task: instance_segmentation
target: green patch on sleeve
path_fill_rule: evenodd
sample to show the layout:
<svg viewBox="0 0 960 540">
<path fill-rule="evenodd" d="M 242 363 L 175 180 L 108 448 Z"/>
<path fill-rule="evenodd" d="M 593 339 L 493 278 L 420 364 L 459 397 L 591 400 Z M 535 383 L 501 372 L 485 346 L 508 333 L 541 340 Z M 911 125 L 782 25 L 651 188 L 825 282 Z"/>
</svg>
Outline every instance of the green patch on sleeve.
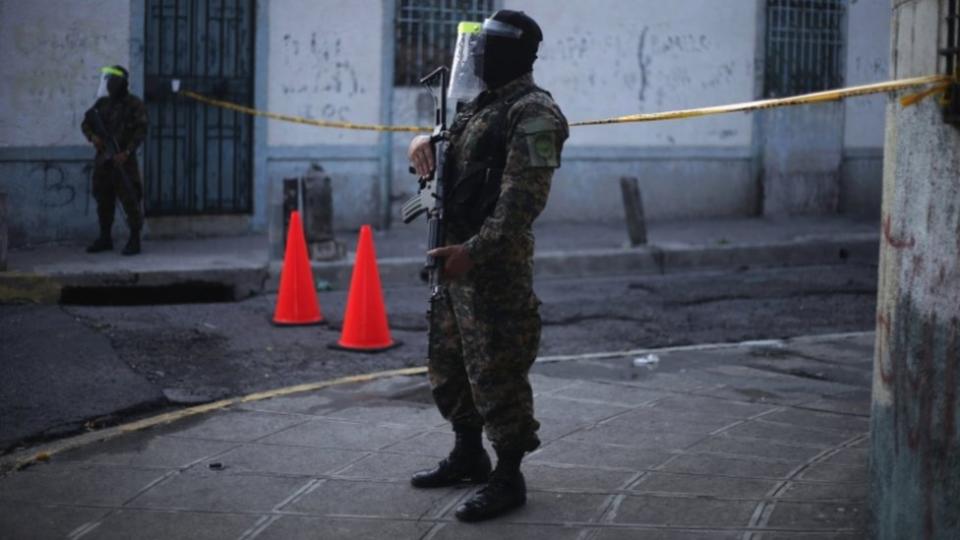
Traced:
<svg viewBox="0 0 960 540">
<path fill-rule="evenodd" d="M 523 121 L 518 127 L 527 143 L 530 167 L 543 167 L 556 168 L 560 166 L 558 127 L 552 119 L 545 117 L 533 117 Z"/>
</svg>

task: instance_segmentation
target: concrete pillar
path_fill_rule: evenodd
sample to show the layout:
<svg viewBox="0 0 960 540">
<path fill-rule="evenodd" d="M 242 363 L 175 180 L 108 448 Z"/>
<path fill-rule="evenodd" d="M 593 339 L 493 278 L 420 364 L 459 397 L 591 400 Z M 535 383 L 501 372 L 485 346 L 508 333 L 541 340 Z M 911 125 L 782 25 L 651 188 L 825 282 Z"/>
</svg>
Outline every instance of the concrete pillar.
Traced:
<svg viewBox="0 0 960 540">
<path fill-rule="evenodd" d="M 873 537 L 884 539 L 960 539 L 960 355 L 960 129 L 944 123 L 936 99 L 927 99 L 918 105 L 904 109 L 892 99 L 888 105 L 884 164 L 883 225 L 871 434 L 871 501 Z M 891 74 L 896 78 L 937 73 L 944 30 L 945 0 L 893 0 L 892 49 Z"/>
</svg>

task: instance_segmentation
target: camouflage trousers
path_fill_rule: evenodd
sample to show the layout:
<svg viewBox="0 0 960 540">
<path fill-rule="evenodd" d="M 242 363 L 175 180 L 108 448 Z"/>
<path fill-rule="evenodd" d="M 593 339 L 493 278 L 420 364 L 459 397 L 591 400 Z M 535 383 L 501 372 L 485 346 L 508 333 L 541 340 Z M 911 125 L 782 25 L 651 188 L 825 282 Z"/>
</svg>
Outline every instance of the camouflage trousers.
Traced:
<svg viewBox="0 0 960 540">
<path fill-rule="evenodd" d="M 97 204 L 97 210 L 98 220 L 101 228 L 108 229 L 113 225 L 117 199 L 119 199 L 126 216 L 128 226 L 132 229 L 141 229 L 143 224 L 143 215 L 141 202 L 143 190 L 138 168 L 137 161 L 134 157 L 130 157 L 123 165 L 123 169 L 130 182 L 129 189 L 124 181 L 119 169 L 112 162 L 102 162 L 99 158 L 95 165 L 92 183 L 92 192 Z"/>
<path fill-rule="evenodd" d="M 428 353 L 428 371 L 434 399 L 439 411 L 456 428 L 483 428 L 495 448 L 517 448 L 532 452 L 540 443 L 536 434 L 539 424 L 534 418 L 533 393 L 527 376 L 538 352 L 541 328 L 541 322 L 535 303 L 531 309 L 496 311 L 494 299 L 479 298 L 474 287 L 469 284 L 459 283 L 443 287 L 440 294 L 432 302 L 430 313 L 431 329 Z"/>
</svg>

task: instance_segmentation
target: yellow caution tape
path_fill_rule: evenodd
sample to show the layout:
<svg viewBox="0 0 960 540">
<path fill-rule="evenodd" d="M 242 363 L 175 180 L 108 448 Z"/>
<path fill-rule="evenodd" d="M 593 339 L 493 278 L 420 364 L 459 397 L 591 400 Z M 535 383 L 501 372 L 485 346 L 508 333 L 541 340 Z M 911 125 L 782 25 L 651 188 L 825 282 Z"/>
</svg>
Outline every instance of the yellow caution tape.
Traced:
<svg viewBox="0 0 960 540">
<path fill-rule="evenodd" d="M 931 95 L 943 92 L 957 79 L 944 75 L 932 75 L 850 87 L 805 94 L 783 98 L 776 98 L 724 105 L 651 113 L 644 113 L 597 120 L 575 122 L 570 126 L 583 126 L 662 121 L 759 110 L 836 101 L 851 97 L 892 92 L 903 89 L 933 84 L 937 86 L 921 92 L 902 97 L 900 101 L 903 107 L 910 106 Z M 209 105 L 276 120 L 328 128 L 390 132 L 430 132 L 433 128 L 417 126 L 366 124 L 318 120 L 290 115 L 268 112 L 226 101 L 210 98 L 191 91 L 184 90 L 178 94 Z"/>
<path fill-rule="evenodd" d="M 584 126 L 670 120 L 774 108 L 836 101 L 851 97 L 890 92 L 903 89 L 930 84 L 941 85 L 945 88 L 953 82 L 953 78 L 942 75 L 933 75 L 864 85 L 799 95 L 790 97 L 760 100 L 735 104 L 653 113 L 644 113 L 600 120 L 576 122 L 570 126 Z M 930 94 L 928 93 L 917 98 L 915 102 Z"/>
<path fill-rule="evenodd" d="M 404 126 L 400 125 L 394 126 L 371 124 L 359 124 L 348 122 L 318 120 L 297 116 L 268 112 L 226 101 L 207 97 L 191 91 L 181 90 L 179 94 L 202 103 L 248 114 L 287 122 L 296 123 L 318 127 L 357 130 L 362 130 L 384 132 L 430 132 L 433 128 L 416 126 Z"/>
</svg>

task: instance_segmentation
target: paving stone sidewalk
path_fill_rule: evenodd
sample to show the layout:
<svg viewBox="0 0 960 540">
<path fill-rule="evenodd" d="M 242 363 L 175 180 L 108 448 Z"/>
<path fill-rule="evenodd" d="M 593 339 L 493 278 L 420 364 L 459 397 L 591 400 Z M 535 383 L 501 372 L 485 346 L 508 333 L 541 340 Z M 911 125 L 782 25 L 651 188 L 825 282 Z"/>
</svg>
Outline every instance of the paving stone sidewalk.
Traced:
<svg viewBox="0 0 960 540">
<path fill-rule="evenodd" d="M 528 506 L 501 519 L 481 524 L 460 524 L 452 511 L 473 489 L 415 490 L 407 484 L 410 473 L 438 462 L 452 444 L 453 435 L 434 409 L 423 377 L 397 378 L 250 403 L 81 447 L 0 478 L 0 539 L 141 539 L 164 538 L 217 539 L 381 538 L 402 539 L 540 538 L 592 540 L 639 539 L 827 539 L 864 537 L 868 432 L 873 337 L 872 333 L 659 352 L 659 362 L 636 366 L 632 356 L 607 359 L 570 359 L 537 365 L 532 376 L 544 445 L 526 459 L 524 469 L 530 491 Z"/>
</svg>

